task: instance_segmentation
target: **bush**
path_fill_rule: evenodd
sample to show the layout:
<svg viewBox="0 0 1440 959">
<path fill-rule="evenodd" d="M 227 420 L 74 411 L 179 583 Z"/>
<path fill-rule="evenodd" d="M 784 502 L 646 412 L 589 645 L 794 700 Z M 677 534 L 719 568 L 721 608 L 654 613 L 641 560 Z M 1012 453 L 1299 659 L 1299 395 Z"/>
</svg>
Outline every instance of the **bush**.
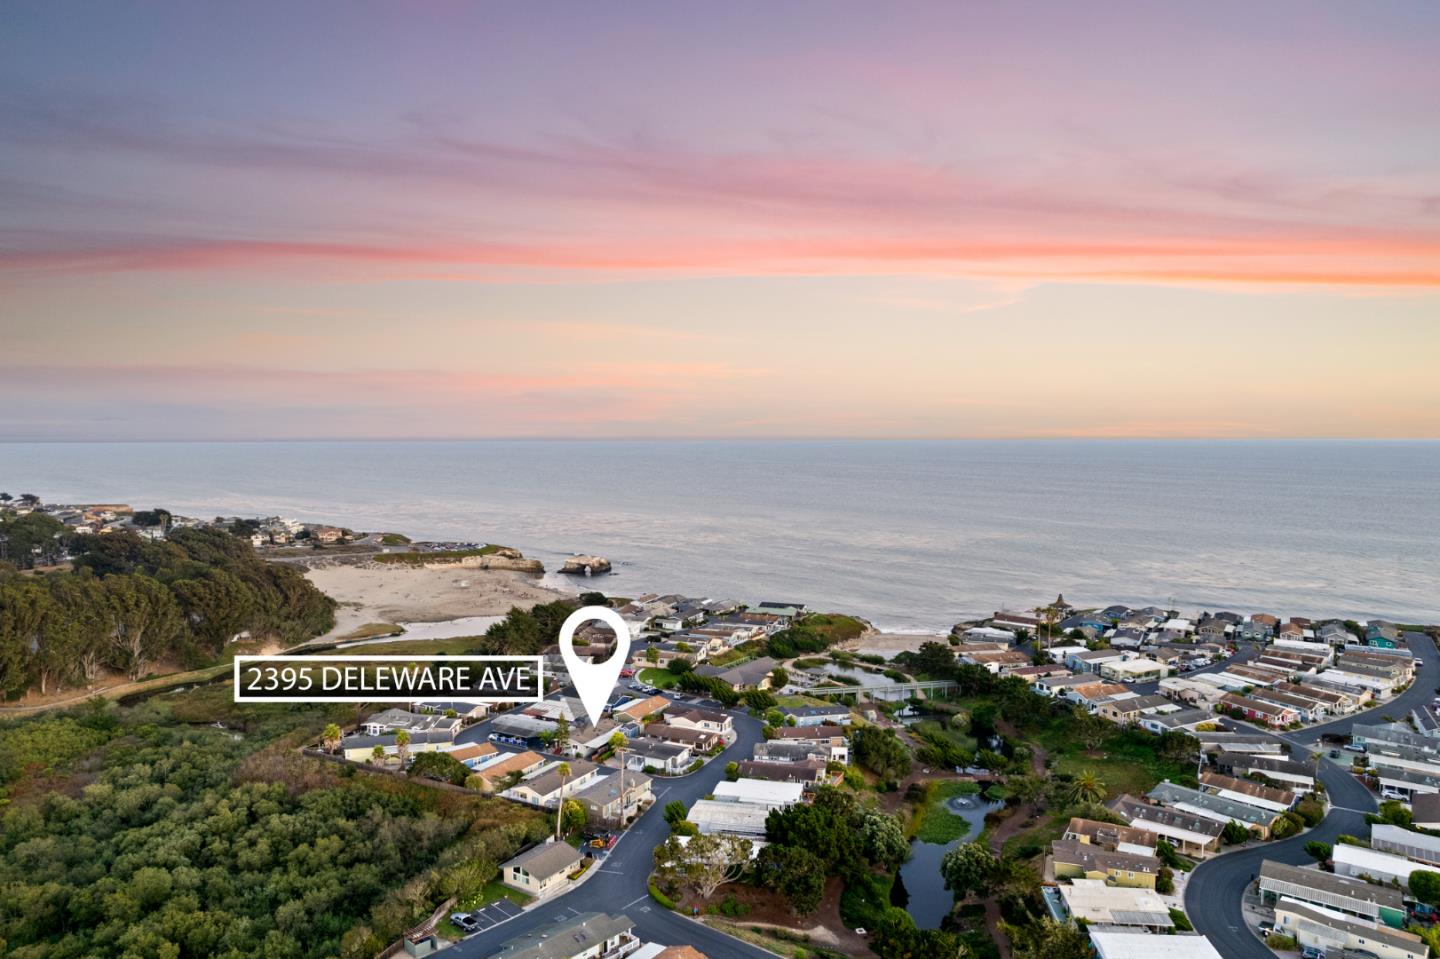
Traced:
<svg viewBox="0 0 1440 959">
<path fill-rule="evenodd" d="M 648 889 L 651 897 L 660 905 L 668 910 L 674 910 L 678 907 L 675 902 L 659 890 L 653 878 L 648 883 Z"/>
<path fill-rule="evenodd" d="M 1297 804 L 1295 811 L 1301 818 L 1307 827 L 1315 827 L 1323 821 L 1325 813 L 1323 805 L 1315 799 L 1306 799 Z"/>
<path fill-rule="evenodd" d="M 1294 951 L 1298 948 L 1298 944 L 1295 938 L 1278 933 L 1271 933 L 1265 940 L 1267 946 L 1273 950 L 1282 951 Z"/>
<path fill-rule="evenodd" d="M 1190 921 L 1185 913 L 1179 909 L 1171 908 L 1169 913 L 1177 931 L 1186 932 L 1193 931 L 1193 925 Z"/>
</svg>

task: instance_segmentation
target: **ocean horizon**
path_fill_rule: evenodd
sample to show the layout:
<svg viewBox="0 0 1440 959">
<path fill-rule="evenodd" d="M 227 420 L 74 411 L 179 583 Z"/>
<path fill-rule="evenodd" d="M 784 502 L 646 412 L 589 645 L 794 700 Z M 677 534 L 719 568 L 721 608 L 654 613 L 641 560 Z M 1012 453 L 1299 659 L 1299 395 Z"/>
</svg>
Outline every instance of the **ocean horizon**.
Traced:
<svg viewBox="0 0 1440 959">
<path fill-rule="evenodd" d="M 571 552 L 609 556 L 617 573 L 591 582 L 608 593 L 677 592 L 721 598 L 794 601 L 862 616 L 882 629 L 933 632 L 1001 608 L 1028 608 L 1062 594 L 1076 605 L 1149 604 L 1308 616 L 1383 617 L 1405 622 L 1440 622 L 1440 442 L 1427 440 L 1107 439 L 914 440 L 495 440 L 0 442 L 0 490 L 37 493 L 48 502 L 115 501 L 191 515 L 278 515 L 432 539 L 482 540 L 514 546 L 554 567 Z"/>
</svg>

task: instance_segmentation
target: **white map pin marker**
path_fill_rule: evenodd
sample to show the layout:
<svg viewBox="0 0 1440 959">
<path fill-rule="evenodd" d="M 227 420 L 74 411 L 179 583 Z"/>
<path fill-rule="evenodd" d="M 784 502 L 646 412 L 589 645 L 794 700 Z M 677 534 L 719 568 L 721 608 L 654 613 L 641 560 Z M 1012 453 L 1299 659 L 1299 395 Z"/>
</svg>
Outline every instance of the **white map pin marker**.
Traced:
<svg viewBox="0 0 1440 959">
<path fill-rule="evenodd" d="M 592 727 L 597 726 L 602 717 L 605 705 L 619 678 L 620 672 L 628 658 L 631 638 L 627 625 L 617 612 L 609 607 L 587 606 L 576 610 L 564 621 L 559 636 L 561 652 L 572 682 L 587 713 Z M 612 628 L 616 638 L 616 649 L 607 661 L 592 664 L 581 660 L 574 651 L 573 636 L 579 625 L 592 620 L 599 620 Z"/>
</svg>

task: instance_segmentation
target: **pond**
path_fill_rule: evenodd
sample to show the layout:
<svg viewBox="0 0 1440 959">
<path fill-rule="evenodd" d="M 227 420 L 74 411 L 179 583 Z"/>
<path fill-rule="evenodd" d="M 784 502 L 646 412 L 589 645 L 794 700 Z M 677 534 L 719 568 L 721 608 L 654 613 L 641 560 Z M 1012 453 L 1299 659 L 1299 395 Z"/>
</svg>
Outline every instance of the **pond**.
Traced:
<svg viewBox="0 0 1440 959">
<path fill-rule="evenodd" d="M 952 797 L 946 804 L 950 811 L 971 823 L 965 838 L 943 845 L 913 840 L 911 846 L 911 858 L 900 868 L 900 879 L 908 896 L 907 910 L 919 928 L 928 929 L 939 928 L 941 920 L 953 909 L 953 895 L 945 889 L 940 872 L 941 861 L 949 850 L 978 836 L 984 827 L 984 818 L 987 813 L 1003 807 L 1003 802 L 989 801 L 978 795 Z"/>
<path fill-rule="evenodd" d="M 848 680 L 858 681 L 858 688 L 870 688 L 894 685 L 896 681 L 878 672 L 873 672 L 869 670 L 856 667 L 846 668 L 834 663 L 827 663 L 818 670 L 830 676 L 844 677 Z M 885 693 L 874 697 L 878 699 L 900 699 L 904 698 L 903 694 L 897 693 Z"/>
</svg>

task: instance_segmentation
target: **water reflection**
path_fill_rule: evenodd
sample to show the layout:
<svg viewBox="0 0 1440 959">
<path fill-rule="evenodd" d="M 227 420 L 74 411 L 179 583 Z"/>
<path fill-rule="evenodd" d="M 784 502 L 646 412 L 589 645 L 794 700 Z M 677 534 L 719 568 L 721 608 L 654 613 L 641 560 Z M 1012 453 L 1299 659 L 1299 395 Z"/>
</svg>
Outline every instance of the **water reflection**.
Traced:
<svg viewBox="0 0 1440 959">
<path fill-rule="evenodd" d="M 1003 807 L 1003 802 L 989 801 L 978 795 L 963 795 L 950 798 L 946 804 L 950 812 L 965 819 L 971 825 L 964 838 L 942 845 L 912 840 L 910 860 L 901 867 L 900 880 L 908 897 L 907 909 L 918 927 L 928 929 L 939 928 L 941 920 L 949 913 L 953 905 L 953 895 L 945 889 L 940 873 L 940 865 L 945 853 L 959 845 L 973 840 L 983 830 L 985 814 Z"/>
</svg>

